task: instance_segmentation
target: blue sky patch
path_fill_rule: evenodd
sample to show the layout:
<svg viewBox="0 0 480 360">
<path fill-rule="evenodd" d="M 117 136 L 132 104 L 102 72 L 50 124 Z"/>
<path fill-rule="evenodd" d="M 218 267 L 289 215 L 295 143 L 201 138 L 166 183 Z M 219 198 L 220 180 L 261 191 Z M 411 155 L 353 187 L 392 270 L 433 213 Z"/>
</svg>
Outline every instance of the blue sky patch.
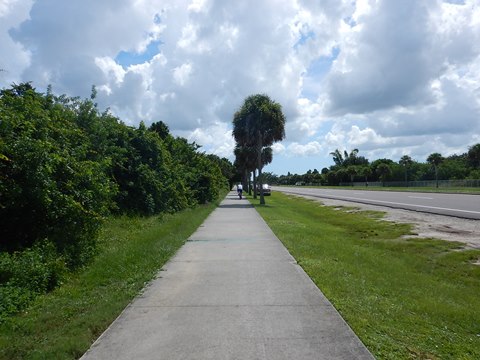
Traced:
<svg viewBox="0 0 480 360">
<path fill-rule="evenodd" d="M 158 40 L 157 41 L 153 41 L 149 44 L 144 52 L 140 53 L 122 51 L 115 57 L 115 61 L 123 67 L 126 68 L 130 66 L 144 63 L 152 59 L 156 55 L 160 52 L 160 47 L 162 42 Z"/>
<path fill-rule="evenodd" d="M 310 65 L 304 78 L 304 85 L 301 96 L 313 100 L 318 97 L 319 90 L 318 88 L 326 75 L 328 74 L 331 68 L 333 62 L 338 56 L 341 50 L 337 47 L 334 47 L 330 56 L 325 57 L 325 56 L 320 57 L 310 63 Z"/>
<path fill-rule="evenodd" d="M 302 33 L 300 39 L 294 44 L 293 48 L 296 49 L 300 46 L 306 43 L 308 39 L 312 39 L 315 38 L 315 34 L 313 31 L 309 31 L 307 34 Z"/>
</svg>

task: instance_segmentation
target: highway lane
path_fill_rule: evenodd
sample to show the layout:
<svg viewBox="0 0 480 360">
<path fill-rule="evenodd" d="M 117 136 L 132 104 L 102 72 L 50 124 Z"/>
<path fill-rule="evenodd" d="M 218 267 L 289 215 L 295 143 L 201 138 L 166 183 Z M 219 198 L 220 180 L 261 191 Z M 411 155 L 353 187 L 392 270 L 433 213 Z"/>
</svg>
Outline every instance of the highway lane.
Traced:
<svg viewBox="0 0 480 360">
<path fill-rule="evenodd" d="M 297 187 L 272 187 L 272 191 L 280 191 L 287 193 L 348 201 L 389 207 L 430 213 L 463 218 L 480 220 L 480 195 L 457 194 L 431 193 L 403 192 L 363 190 L 353 188 L 352 190 Z"/>
</svg>

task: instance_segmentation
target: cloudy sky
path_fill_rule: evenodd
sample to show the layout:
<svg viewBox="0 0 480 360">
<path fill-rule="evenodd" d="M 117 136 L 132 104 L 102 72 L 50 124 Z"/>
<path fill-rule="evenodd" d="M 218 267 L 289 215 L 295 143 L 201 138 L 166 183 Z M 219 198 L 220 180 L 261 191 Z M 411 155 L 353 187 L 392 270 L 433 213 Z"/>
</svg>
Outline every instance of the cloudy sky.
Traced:
<svg viewBox="0 0 480 360">
<path fill-rule="evenodd" d="M 263 92 L 281 104 L 287 118 L 286 139 L 274 146 L 274 162 L 264 170 L 278 174 L 303 173 L 310 169 L 327 167 L 333 164 L 330 151 L 359 149 L 359 154 L 373 160 L 386 157 L 396 161 L 404 154 L 423 162 L 432 151 L 447 155 L 466 152 L 469 146 L 480 142 L 480 0 L 241 0 L 0 0 L 0 70 L 0 87 L 4 88 L 15 82 L 32 81 L 37 90 L 44 91 L 50 83 L 55 93 L 86 97 L 90 95 L 92 85 L 97 86 L 99 109 L 107 109 L 130 125 L 137 125 L 142 119 L 146 124 L 161 120 L 168 124 L 173 133 L 202 145 L 205 151 L 232 159 L 233 140 L 231 134 L 231 118 L 247 96 Z"/>
</svg>

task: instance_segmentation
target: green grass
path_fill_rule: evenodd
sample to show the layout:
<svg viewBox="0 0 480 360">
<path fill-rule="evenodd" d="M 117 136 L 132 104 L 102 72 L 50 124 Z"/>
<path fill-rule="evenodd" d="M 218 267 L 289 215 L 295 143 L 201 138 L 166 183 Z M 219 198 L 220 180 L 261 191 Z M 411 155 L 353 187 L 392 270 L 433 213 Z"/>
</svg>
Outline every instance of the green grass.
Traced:
<svg viewBox="0 0 480 360">
<path fill-rule="evenodd" d="M 256 206 L 256 208 L 286 247 L 376 357 L 382 359 L 480 359 L 480 266 L 471 264 L 480 258 L 480 251 L 461 249 L 461 244 L 432 239 L 406 239 L 401 236 L 411 233 L 410 225 L 393 223 L 380 220 L 383 214 L 377 212 L 357 211 L 347 208 L 336 208 L 323 206 L 317 202 L 291 197 L 277 192 L 268 198 L 266 206 Z"/>
<path fill-rule="evenodd" d="M 146 218 L 135 218 L 121 217 L 108 220 L 102 230 L 99 247 L 99 254 L 91 265 L 82 272 L 73 276 L 60 287 L 48 295 L 39 297 L 32 306 L 22 313 L 12 317 L 0 326 L 0 359 L 75 359 L 80 357 L 138 293 L 204 220 L 217 204 L 213 204 L 175 214 Z"/>
</svg>

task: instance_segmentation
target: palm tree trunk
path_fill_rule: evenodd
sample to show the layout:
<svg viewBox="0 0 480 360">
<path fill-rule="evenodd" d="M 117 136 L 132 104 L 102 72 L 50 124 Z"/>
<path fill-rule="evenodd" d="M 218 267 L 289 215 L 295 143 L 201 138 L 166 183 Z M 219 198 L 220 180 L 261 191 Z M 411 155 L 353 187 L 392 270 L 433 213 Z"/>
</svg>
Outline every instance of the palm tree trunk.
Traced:
<svg viewBox="0 0 480 360">
<path fill-rule="evenodd" d="M 243 187 L 247 192 L 248 190 L 248 173 L 247 169 L 245 169 L 243 175 L 242 179 Z"/>
<path fill-rule="evenodd" d="M 265 205 L 265 200 L 263 190 L 262 170 L 260 167 L 259 170 L 259 175 L 258 173 L 259 180 L 260 198 L 260 203 L 261 205 Z"/>
<path fill-rule="evenodd" d="M 258 176 L 260 195 L 260 203 L 261 205 L 265 205 L 265 201 L 264 197 L 263 188 L 262 169 L 263 165 L 262 158 L 262 150 L 263 146 L 262 137 L 260 131 L 257 131 L 257 156 L 258 172 Z"/>
</svg>

